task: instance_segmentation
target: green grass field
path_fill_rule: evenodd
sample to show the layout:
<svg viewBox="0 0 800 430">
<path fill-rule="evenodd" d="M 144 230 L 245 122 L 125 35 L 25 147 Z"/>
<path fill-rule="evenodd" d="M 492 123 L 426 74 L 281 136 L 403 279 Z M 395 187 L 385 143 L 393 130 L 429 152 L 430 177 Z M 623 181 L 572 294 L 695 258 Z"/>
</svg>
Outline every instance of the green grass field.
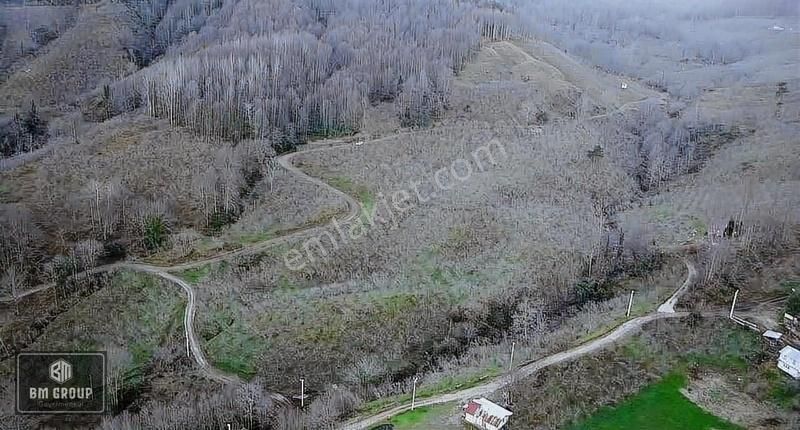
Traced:
<svg viewBox="0 0 800 430">
<path fill-rule="evenodd" d="M 395 430 L 429 430 L 433 429 L 440 430 L 459 429 L 466 428 L 459 424 L 448 424 L 449 417 L 460 414 L 455 403 L 447 403 L 445 404 L 422 407 L 419 407 L 412 411 L 408 411 L 392 418 L 387 422 L 393 425 Z"/>
<path fill-rule="evenodd" d="M 325 179 L 330 185 L 358 199 L 363 206 L 369 211 L 374 206 L 375 196 L 369 188 L 363 185 L 355 183 L 354 181 L 349 178 L 342 176 L 333 176 L 335 177 L 325 178 Z"/>
<path fill-rule="evenodd" d="M 186 302 L 183 291 L 177 286 L 149 275 L 126 271 L 114 273 L 110 284 L 62 314 L 51 323 L 33 347 L 40 350 L 87 351 L 125 351 L 126 354 L 117 354 L 113 366 L 122 369 L 125 384 L 136 386 L 142 383 L 146 369 L 158 348 L 171 342 L 183 343 L 183 319 Z"/>
<path fill-rule="evenodd" d="M 211 272 L 212 268 L 210 264 L 194 268 L 185 270 L 179 273 L 178 276 L 191 284 L 195 285 L 207 277 Z"/>
<path fill-rule="evenodd" d="M 687 384 L 687 378 L 681 373 L 674 373 L 667 376 L 660 381 L 647 387 L 632 397 L 617 406 L 603 408 L 586 420 L 568 427 L 571 430 L 631 430 L 648 429 L 671 430 L 732 430 L 741 428 L 706 412 L 682 395 L 679 390 Z"/>
</svg>

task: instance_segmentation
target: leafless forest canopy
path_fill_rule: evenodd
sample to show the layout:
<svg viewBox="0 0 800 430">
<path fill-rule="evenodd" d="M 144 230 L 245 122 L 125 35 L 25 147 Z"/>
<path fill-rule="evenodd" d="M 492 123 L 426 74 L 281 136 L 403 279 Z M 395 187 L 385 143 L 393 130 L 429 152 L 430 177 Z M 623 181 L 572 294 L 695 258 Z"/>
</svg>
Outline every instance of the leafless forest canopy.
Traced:
<svg viewBox="0 0 800 430">
<path fill-rule="evenodd" d="M 42 422 L 13 414 L 13 353 L 44 348 L 45 344 L 111 350 L 113 414 L 87 423 L 101 429 L 220 429 L 227 421 L 253 429 L 329 429 L 377 404 L 402 399 L 416 379 L 424 393 L 467 382 L 507 367 L 506 353 L 513 341 L 520 362 L 560 351 L 616 323 L 632 289 L 643 312 L 664 300 L 685 277 L 684 257 L 700 268 L 698 283 L 682 305 L 695 312 L 722 306 L 734 290 L 769 296 L 784 279 L 797 279 L 800 171 L 800 12 L 794 0 L 496 0 L 53 0 L 33 2 L 0 1 L 0 300 L 0 420 L 34 428 Z M 127 271 L 80 273 L 123 260 L 168 267 L 250 249 L 254 251 L 177 272 L 196 292 L 195 332 L 212 366 L 247 382 L 224 387 L 205 378 L 185 352 L 179 286 Z M 344 219 L 351 207 L 337 190 L 390 222 L 373 227 L 352 243 L 333 247 L 334 231 L 319 235 L 319 246 L 331 246 L 296 271 L 285 267 L 285 251 L 310 247 L 299 238 L 258 248 L 269 240 Z M 465 181 L 454 181 L 454 160 L 466 161 L 488 142 L 499 142 L 498 159 L 472 170 Z M 411 188 L 417 180 L 431 199 L 409 192 L 411 209 L 388 214 L 380 199 Z M 304 410 L 291 405 L 299 376 L 307 379 L 310 397 Z M 557 428 L 564 418 L 556 413 L 543 419 L 527 414 L 535 428 Z M 443 169 L 454 187 L 437 190 L 435 174 Z M 27 295 L 44 283 L 55 287 Z M 519 386 L 520 396 L 537 397 Z"/>
</svg>

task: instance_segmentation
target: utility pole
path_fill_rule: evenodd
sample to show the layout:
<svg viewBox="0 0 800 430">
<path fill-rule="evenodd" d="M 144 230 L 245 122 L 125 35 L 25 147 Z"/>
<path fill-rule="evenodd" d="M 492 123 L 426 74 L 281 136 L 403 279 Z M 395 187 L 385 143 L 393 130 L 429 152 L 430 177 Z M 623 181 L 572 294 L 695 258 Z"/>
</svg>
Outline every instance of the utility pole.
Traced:
<svg viewBox="0 0 800 430">
<path fill-rule="evenodd" d="M 304 390 L 304 378 L 300 378 L 301 388 L 300 399 L 301 405 L 301 409 L 304 408 L 304 397 L 305 399 Z"/>
<path fill-rule="evenodd" d="M 511 348 L 509 366 L 509 382 L 507 394 L 507 401 L 509 404 L 513 404 L 511 390 L 513 384 L 513 380 L 514 372 L 513 374 L 514 359 L 515 343 L 516 342 L 512 341 Z"/>
<path fill-rule="evenodd" d="M 730 319 L 733 319 L 734 315 L 735 306 L 737 299 L 739 291 L 738 288 L 735 292 L 732 303 L 729 316 Z"/>
<path fill-rule="evenodd" d="M 514 343 L 512 340 L 510 357 L 509 368 L 509 372 L 512 372 L 513 368 L 514 354 L 515 345 L 515 341 Z"/>
<path fill-rule="evenodd" d="M 416 386 L 418 378 L 416 377 L 414 377 L 413 382 L 412 395 L 411 410 L 413 411 L 415 408 L 416 387 Z"/>
<path fill-rule="evenodd" d="M 630 313 L 631 313 L 633 299 L 634 295 L 634 291 L 632 290 L 630 294 L 629 302 L 626 313 L 626 317 L 630 317 Z"/>
</svg>

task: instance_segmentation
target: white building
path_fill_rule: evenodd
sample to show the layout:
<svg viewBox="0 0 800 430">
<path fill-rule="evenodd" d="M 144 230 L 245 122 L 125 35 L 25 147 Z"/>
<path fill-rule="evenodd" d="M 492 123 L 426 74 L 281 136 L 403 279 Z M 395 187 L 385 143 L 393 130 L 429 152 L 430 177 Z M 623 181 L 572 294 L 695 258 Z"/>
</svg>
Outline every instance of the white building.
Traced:
<svg viewBox="0 0 800 430">
<path fill-rule="evenodd" d="M 780 352 L 778 363 L 778 368 L 779 368 L 796 379 L 800 379 L 800 351 L 790 346 L 785 346 Z"/>
<path fill-rule="evenodd" d="M 771 341 L 776 341 L 774 342 L 780 341 L 780 340 L 783 336 L 783 334 L 772 330 L 767 330 L 761 335 L 764 337 L 770 340 Z"/>
<path fill-rule="evenodd" d="M 507 423 L 512 413 L 504 408 L 484 398 L 479 398 L 472 400 L 462 407 L 465 413 L 464 418 L 465 421 L 482 430 L 501 430 Z"/>
</svg>

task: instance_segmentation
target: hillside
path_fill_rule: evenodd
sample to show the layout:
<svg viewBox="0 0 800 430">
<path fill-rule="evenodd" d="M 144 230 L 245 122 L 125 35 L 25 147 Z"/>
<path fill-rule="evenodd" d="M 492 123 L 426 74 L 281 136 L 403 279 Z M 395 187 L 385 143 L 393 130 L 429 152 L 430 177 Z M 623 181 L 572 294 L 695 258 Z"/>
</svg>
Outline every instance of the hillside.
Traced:
<svg viewBox="0 0 800 430">
<path fill-rule="evenodd" d="M 797 423 L 796 383 L 770 370 L 775 352 L 724 317 L 735 290 L 741 295 L 742 315 L 759 329 L 785 330 L 779 318 L 792 304 L 798 272 L 800 160 L 800 17 L 784 0 L 662 4 L 602 2 L 399 0 L 128 0 L 6 6 L 0 24 L 0 283 L 0 420 L 24 428 L 76 425 L 107 430 L 134 428 L 218 429 L 220 423 L 265 430 L 360 428 L 387 422 L 399 428 L 459 428 L 456 404 L 476 394 L 514 408 L 514 428 L 631 428 L 662 413 L 652 395 L 706 428 L 752 426 L 751 418 L 728 414 L 704 393 L 716 387 L 780 426 Z M 15 353 L 47 349 L 109 352 L 109 414 L 71 418 L 15 415 L 12 405 Z M 406 414 L 413 390 L 427 409 Z M 594 372 L 585 382 L 576 376 L 584 369 Z"/>
</svg>

